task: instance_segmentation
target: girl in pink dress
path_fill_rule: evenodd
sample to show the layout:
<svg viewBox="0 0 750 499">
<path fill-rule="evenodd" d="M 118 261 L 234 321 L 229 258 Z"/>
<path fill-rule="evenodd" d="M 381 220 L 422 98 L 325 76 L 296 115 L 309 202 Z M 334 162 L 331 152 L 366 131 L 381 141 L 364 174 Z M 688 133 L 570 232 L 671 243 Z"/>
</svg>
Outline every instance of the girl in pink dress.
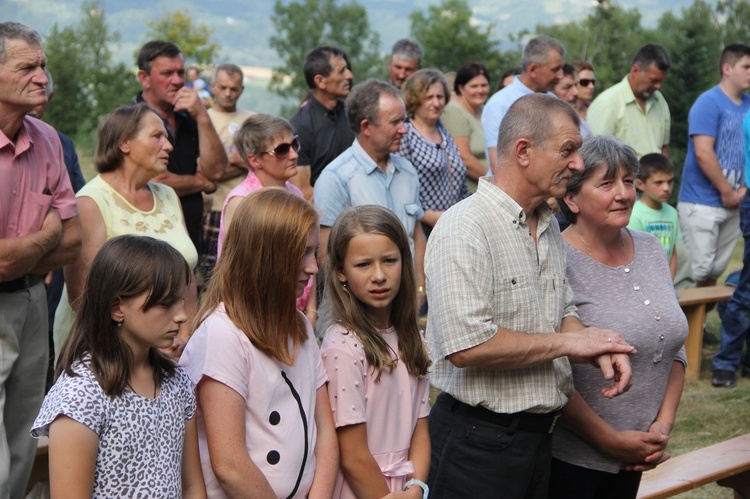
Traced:
<svg viewBox="0 0 750 499">
<path fill-rule="evenodd" d="M 341 462 L 333 498 L 365 498 L 400 497 L 418 499 L 427 496 L 426 480 L 430 461 L 430 444 L 427 426 L 429 387 L 427 373 L 430 362 L 417 322 L 416 283 L 412 258 L 406 233 L 399 219 L 390 211 L 380 206 L 368 205 L 348 208 L 338 217 L 331 230 L 327 247 L 326 272 L 326 290 L 336 321 L 326 332 L 322 348 L 323 363 L 329 375 L 329 397 L 339 440 Z"/>
<path fill-rule="evenodd" d="M 333 489 L 338 460 L 335 431 L 328 401 L 325 371 L 311 325 L 293 303 L 302 293 L 310 277 L 318 272 L 315 252 L 319 244 L 318 215 L 308 202 L 285 189 L 273 187 L 253 192 L 242 201 L 228 230 L 221 259 L 217 263 L 195 322 L 197 327 L 180 360 L 197 387 L 198 411 L 198 437 L 203 471 L 209 499 L 233 497 L 263 497 L 329 499 Z"/>
</svg>

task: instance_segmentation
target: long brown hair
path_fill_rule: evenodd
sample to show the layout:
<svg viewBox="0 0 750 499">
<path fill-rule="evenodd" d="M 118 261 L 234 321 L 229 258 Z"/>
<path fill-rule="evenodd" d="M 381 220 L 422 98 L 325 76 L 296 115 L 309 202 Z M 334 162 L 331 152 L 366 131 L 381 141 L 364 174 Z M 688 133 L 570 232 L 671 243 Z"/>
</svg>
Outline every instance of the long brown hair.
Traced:
<svg viewBox="0 0 750 499">
<path fill-rule="evenodd" d="M 161 304 L 173 303 L 184 295 L 185 287 L 189 284 L 191 271 L 183 256 L 168 243 L 147 236 L 123 235 L 108 240 L 98 252 L 91 265 L 74 325 L 62 348 L 55 375 L 56 380 L 64 371 L 68 376 L 76 376 L 71 365 L 90 355 L 90 366 L 102 389 L 109 396 L 120 396 L 129 383 L 133 359 L 131 349 L 122 338 L 111 316 L 112 307 L 118 299 L 129 299 L 148 292 L 148 297 L 143 306 L 144 311 Z M 154 379 L 158 386 L 165 377 L 174 375 L 175 363 L 153 346 L 149 351 L 148 357 L 153 369 Z"/>
<path fill-rule="evenodd" d="M 270 357 L 288 365 L 293 365 L 299 348 L 307 339 L 305 321 L 296 309 L 298 277 L 309 234 L 318 225 L 318 215 L 309 203 L 285 189 L 273 187 L 259 190 L 246 197 L 240 204 L 228 229 L 221 256 L 214 270 L 203 302 L 194 322 L 195 329 L 223 302 L 228 316 L 237 327 L 244 332 L 255 347 Z M 292 351 L 288 348 L 291 339 Z"/>
<path fill-rule="evenodd" d="M 391 305 L 391 321 L 398 335 L 398 354 L 412 376 L 418 377 L 425 376 L 431 363 L 417 325 L 417 300 L 415 272 L 407 234 L 400 220 L 388 209 L 373 204 L 348 208 L 342 212 L 332 226 L 327 246 L 326 263 L 326 292 L 336 320 L 356 334 L 362 343 L 367 361 L 378 373 L 377 381 L 384 368 L 392 371 L 396 362 L 386 342 L 372 323 L 363 305 L 337 277 L 335 272 L 342 272 L 350 240 L 360 234 L 376 234 L 388 237 L 399 249 L 401 256 L 401 281 L 399 290 Z"/>
</svg>

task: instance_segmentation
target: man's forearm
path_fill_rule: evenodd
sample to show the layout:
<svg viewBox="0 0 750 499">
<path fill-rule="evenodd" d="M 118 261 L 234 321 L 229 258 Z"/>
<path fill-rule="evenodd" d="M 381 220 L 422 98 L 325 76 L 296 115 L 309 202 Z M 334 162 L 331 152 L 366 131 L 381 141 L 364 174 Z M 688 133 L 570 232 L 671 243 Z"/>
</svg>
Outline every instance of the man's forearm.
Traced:
<svg viewBox="0 0 750 499">
<path fill-rule="evenodd" d="M 51 209 L 45 218 L 42 228 L 37 232 L 16 238 L 0 239 L 0 281 L 9 281 L 20 277 L 32 272 L 41 259 L 56 248 L 62 236 L 62 226 L 58 214 Z"/>
<path fill-rule="evenodd" d="M 82 240 L 81 227 L 79 217 L 76 216 L 61 222 L 63 227 L 61 239 L 55 248 L 44 255 L 33 268 L 31 273 L 38 274 L 45 274 L 50 271 L 60 268 L 74 261 L 78 256 L 81 250 Z"/>
<path fill-rule="evenodd" d="M 207 113 L 204 112 L 196 118 L 198 125 L 199 140 L 200 170 L 208 179 L 216 181 L 221 179 L 225 171 L 227 164 L 227 155 L 222 143 Z"/>
<path fill-rule="evenodd" d="M 176 174 L 168 172 L 157 176 L 152 179 L 153 182 L 165 184 L 173 188 L 179 197 L 212 190 L 214 184 L 201 174 Z"/>
</svg>

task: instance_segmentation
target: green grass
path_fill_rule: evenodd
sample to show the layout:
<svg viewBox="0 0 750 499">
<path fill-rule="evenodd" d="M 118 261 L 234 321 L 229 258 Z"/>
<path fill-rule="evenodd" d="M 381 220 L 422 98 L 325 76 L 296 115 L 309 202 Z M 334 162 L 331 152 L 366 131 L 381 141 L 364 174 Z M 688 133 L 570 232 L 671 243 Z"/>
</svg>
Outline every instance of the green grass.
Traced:
<svg viewBox="0 0 750 499">
<path fill-rule="evenodd" d="M 739 436 L 750 432 L 750 378 L 740 378 L 736 387 L 729 389 L 711 387 L 711 359 L 717 347 L 704 348 L 700 379 L 686 384 L 678 411 L 676 423 L 668 447 L 668 452 L 673 455 L 678 455 Z M 730 489 L 711 484 L 678 496 L 685 499 L 733 499 L 733 494 Z M 743 243 L 741 239 L 736 248 L 728 269 L 718 282 L 723 283 L 727 274 L 742 267 Z M 721 322 L 715 309 L 708 314 L 707 329 L 719 338 Z"/>
</svg>

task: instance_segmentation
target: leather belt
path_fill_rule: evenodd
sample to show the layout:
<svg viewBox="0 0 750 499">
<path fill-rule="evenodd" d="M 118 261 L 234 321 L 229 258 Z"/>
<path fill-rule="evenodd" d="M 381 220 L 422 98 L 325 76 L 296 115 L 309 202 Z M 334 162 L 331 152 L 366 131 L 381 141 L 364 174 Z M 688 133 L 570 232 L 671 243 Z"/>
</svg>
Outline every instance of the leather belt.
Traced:
<svg viewBox="0 0 750 499">
<path fill-rule="evenodd" d="M 457 400 L 447 393 L 443 393 L 438 396 L 437 402 L 448 405 L 451 411 L 467 416 L 475 418 L 491 424 L 507 428 L 516 428 L 523 431 L 538 433 L 552 433 L 556 425 L 558 419 L 562 411 L 555 411 L 551 413 L 543 414 L 526 412 L 510 413 L 496 413 L 490 410 L 480 406 L 472 406 Z"/>
<path fill-rule="evenodd" d="M 33 274 L 28 274 L 10 281 L 0 282 L 0 293 L 11 293 L 29 289 L 35 285 L 42 282 L 42 276 Z"/>
</svg>

